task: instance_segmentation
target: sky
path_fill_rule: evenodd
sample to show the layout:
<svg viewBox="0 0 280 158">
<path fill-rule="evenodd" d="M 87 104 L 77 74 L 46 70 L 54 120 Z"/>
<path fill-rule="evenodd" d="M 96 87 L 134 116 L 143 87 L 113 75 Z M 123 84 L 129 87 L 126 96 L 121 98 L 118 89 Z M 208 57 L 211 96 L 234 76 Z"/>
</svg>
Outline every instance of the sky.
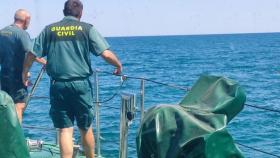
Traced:
<svg viewBox="0 0 280 158">
<path fill-rule="evenodd" d="M 143 36 L 166 35 L 182 35 L 205 34 L 251 33 L 268 32 L 280 32 L 280 0 L 82 0 L 84 7 L 82 21 L 93 24 L 102 35 L 107 37 L 124 36 Z M 32 16 L 31 23 L 28 31 L 32 37 L 36 37 L 46 25 L 60 20 L 64 17 L 62 12 L 65 0 L 8 0 L 0 5 L 0 17 L 1 15 L 0 29 L 12 23 L 14 14 L 17 9 L 23 8 L 29 10 Z"/>
</svg>

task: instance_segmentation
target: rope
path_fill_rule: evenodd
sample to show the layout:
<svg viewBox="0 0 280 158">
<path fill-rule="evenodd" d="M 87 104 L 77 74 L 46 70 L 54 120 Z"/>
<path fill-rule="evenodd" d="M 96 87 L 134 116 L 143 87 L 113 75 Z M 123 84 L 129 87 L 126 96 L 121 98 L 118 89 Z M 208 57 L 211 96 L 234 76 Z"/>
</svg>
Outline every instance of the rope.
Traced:
<svg viewBox="0 0 280 158">
<path fill-rule="evenodd" d="M 154 83 L 165 86 L 177 89 L 186 91 L 190 91 L 190 88 L 188 87 L 176 86 L 178 85 L 163 83 L 164 82 L 155 81 L 151 79 L 140 77 L 135 77 L 123 75 L 118 75 L 105 71 L 97 70 L 94 72 L 100 72 L 106 74 L 108 74 L 116 76 L 120 76 L 124 78 L 132 79 L 143 80 Z"/>
<path fill-rule="evenodd" d="M 160 82 L 145 78 L 143 78 L 143 80 L 158 84 L 169 87 L 182 90 L 186 91 L 190 91 L 190 88 L 187 87 L 187 88 L 179 86 L 178 86 L 171 84 L 164 83 Z M 132 77 L 127 77 L 130 78 L 134 78 Z"/>
<path fill-rule="evenodd" d="M 183 87 L 171 84 L 163 83 L 164 82 L 155 81 L 151 79 L 139 77 L 135 77 L 123 75 L 117 75 L 106 71 L 96 70 L 93 72 L 98 72 L 115 76 L 120 76 L 124 79 L 120 86 L 119 87 L 116 93 L 115 93 L 109 98 L 103 101 L 96 102 L 96 101 L 92 103 L 104 103 L 108 102 L 112 100 L 118 95 L 124 84 L 124 82 L 126 78 L 131 79 L 143 80 L 147 81 L 161 85 L 165 86 L 182 90 L 186 91 L 190 91 L 190 88 L 188 87 Z M 247 106 L 251 107 L 268 111 L 273 112 L 279 113 L 280 115 L 280 110 L 267 108 L 265 107 L 255 106 L 257 105 L 244 104 Z M 29 96 L 33 99 L 49 99 L 49 97 L 41 96 Z M 36 81 L 41 77 L 41 72 L 43 72 L 43 68 L 42 68 L 40 73 Z M 106 106 L 113 109 L 115 109 L 117 108 Z"/>
<path fill-rule="evenodd" d="M 121 83 L 121 84 L 118 89 L 117 92 L 112 95 L 109 99 L 103 101 L 95 102 L 97 101 L 93 102 L 94 104 L 99 103 L 105 103 L 110 101 L 114 99 L 120 92 L 120 91 L 122 88 L 124 84 L 125 80 L 124 79 Z"/>
<path fill-rule="evenodd" d="M 120 92 L 120 91 L 122 88 L 124 84 L 125 80 L 123 81 L 122 82 L 118 89 L 116 93 L 115 93 L 109 98 L 103 101 L 96 102 L 96 101 L 92 103 L 105 103 L 110 101 L 114 99 Z M 30 98 L 35 99 L 51 99 L 49 97 L 41 96 L 33 96 Z"/>
<path fill-rule="evenodd" d="M 280 156 L 278 155 L 273 154 L 268 152 L 266 152 L 262 150 L 251 147 L 240 143 L 235 143 L 237 144 L 244 147 L 248 148 L 255 151 L 261 152 L 261 153 L 269 155 L 275 157 L 280 158 Z"/>
<path fill-rule="evenodd" d="M 262 107 L 248 104 L 244 104 L 247 106 L 255 108 L 264 110 L 272 112 L 279 113 L 280 115 L 280 110 L 267 108 L 266 107 Z"/>
<path fill-rule="evenodd" d="M 135 77 L 123 75 L 116 75 L 112 73 L 105 71 L 97 70 L 94 72 L 98 72 L 112 75 L 116 76 L 120 76 L 124 78 L 135 79 L 139 80 L 143 80 L 158 84 L 165 86 L 168 86 L 169 87 L 178 89 L 186 91 L 190 91 L 191 88 L 187 87 L 183 87 L 171 84 L 163 83 L 164 82 L 155 81 L 151 79 L 139 77 Z M 253 105 L 245 104 L 246 105 L 250 107 L 256 108 L 258 109 L 262 109 L 268 111 L 275 112 L 280 114 L 280 110 L 275 109 L 271 109 L 263 107 Z"/>
<path fill-rule="evenodd" d="M 117 107 L 107 106 L 101 106 L 104 107 L 111 108 L 112 109 L 119 110 L 121 109 Z"/>
</svg>

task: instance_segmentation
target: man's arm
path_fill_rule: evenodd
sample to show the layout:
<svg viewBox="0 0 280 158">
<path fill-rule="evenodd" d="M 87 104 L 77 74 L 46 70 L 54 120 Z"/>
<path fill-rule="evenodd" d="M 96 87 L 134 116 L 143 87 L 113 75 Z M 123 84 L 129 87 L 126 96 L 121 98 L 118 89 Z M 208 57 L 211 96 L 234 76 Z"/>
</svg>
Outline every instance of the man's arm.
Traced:
<svg viewBox="0 0 280 158">
<path fill-rule="evenodd" d="M 122 65 L 121 63 L 113 52 L 109 50 L 110 47 L 106 40 L 101 35 L 94 27 L 91 27 L 90 31 L 89 32 L 89 36 L 90 52 L 92 52 L 95 56 L 101 55 L 104 60 L 108 63 L 116 67 L 116 69 L 114 72 L 114 74 L 118 75 L 121 74 L 122 70 Z"/>
<path fill-rule="evenodd" d="M 120 61 L 119 61 L 117 57 L 113 52 L 109 50 L 105 50 L 101 55 L 104 60 L 108 63 L 116 67 L 116 71 L 115 69 L 114 74 L 118 75 L 121 74 L 122 70 L 122 65 Z"/>
<path fill-rule="evenodd" d="M 24 61 L 22 76 L 22 81 L 25 86 L 28 86 L 28 81 L 29 83 L 28 78 L 28 74 L 29 70 L 32 65 L 34 60 L 35 60 L 36 56 L 33 54 L 29 52 L 26 56 L 25 60 Z"/>
</svg>

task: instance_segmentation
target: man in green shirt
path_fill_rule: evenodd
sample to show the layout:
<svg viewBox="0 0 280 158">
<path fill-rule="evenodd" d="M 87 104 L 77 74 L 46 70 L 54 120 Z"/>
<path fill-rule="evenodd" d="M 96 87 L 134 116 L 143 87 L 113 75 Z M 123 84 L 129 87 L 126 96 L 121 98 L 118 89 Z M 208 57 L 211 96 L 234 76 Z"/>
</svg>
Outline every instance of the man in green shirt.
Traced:
<svg viewBox="0 0 280 158">
<path fill-rule="evenodd" d="M 16 109 L 19 121 L 22 122 L 22 116 L 26 106 L 25 102 L 27 97 L 27 87 L 23 85 L 22 80 L 22 75 L 23 65 L 25 54 L 32 51 L 32 43 L 29 34 L 25 31 L 28 27 L 30 22 L 30 14 L 25 9 L 20 9 L 16 11 L 14 18 L 14 24 L 8 26 L 0 30 L 0 53 L 1 75 L 1 89 L 6 92 L 11 96 L 13 100 L 16 105 Z M 44 65 L 46 62 L 43 58 L 41 59 L 37 58 L 36 60 Z"/>
<path fill-rule="evenodd" d="M 122 70 L 122 65 L 113 52 L 109 51 L 109 46 L 105 39 L 103 38 L 91 24 L 80 22 L 80 19 L 82 15 L 83 5 L 79 0 L 67 0 L 63 11 L 65 16 L 64 19 L 56 23 L 46 26 L 39 36 L 36 38 L 34 46 L 34 54 L 29 53 L 25 61 L 23 75 L 22 75 L 24 84 L 27 85 L 28 82 L 27 73 L 36 55 L 39 57 L 47 56 L 47 63 L 46 70 L 52 81 L 50 89 L 50 101 L 51 105 L 50 114 L 55 127 L 59 129 L 59 138 L 61 154 L 62 158 L 72 158 L 73 150 L 73 140 L 72 142 L 74 120 L 76 120 L 82 138 L 82 142 L 86 156 L 90 158 L 94 158 L 94 138 L 91 125 L 93 120 L 93 103 L 92 88 L 89 77 L 92 73 L 90 57 L 90 53 L 101 57 L 110 64 L 116 67 L 115 74 L 120 74 Z"/>
</svg>

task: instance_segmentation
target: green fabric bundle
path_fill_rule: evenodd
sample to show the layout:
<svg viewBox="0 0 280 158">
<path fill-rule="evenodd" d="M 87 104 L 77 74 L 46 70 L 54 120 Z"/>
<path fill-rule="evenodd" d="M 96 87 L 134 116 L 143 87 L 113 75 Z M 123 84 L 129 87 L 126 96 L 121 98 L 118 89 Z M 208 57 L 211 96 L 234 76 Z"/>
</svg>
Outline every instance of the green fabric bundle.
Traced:
<svg viewBox="0 0 280 158">
<path fill-rule="evenodd" d="M 3 158 L 30 158 L 29 153 L 24 135 L 16 114 L 15 106 L 11 97 L 6 93 L 2 91 L 0 91 L 0 157 Z"/>
<path fill-rule="evenodd" d="M 243 158 L 243 156 L 238 148 L 235 144 L 231 136 L 226 129 L 226 125 L 243 109 L 246 98 L 246 96 L 242 88 L 234 81 L 222 77 L 210 76 L 202 76 L 192 88 L 191 90 L 178 105 L 160 105 L 150 108 L 145 115 L 143 121 L 139 129 L 137 137 L 137 153 L 139 158 Z"/>
</svg>

